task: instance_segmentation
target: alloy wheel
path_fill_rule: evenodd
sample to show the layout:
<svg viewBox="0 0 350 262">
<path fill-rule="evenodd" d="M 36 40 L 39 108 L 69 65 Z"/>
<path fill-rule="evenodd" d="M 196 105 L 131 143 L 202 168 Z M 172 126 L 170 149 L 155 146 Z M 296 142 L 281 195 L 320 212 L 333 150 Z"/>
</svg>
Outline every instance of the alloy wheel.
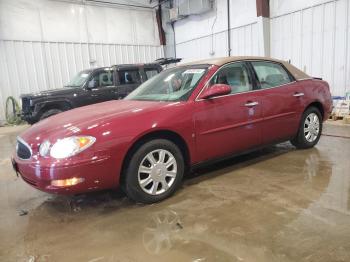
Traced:
<svg viewBox="0 0 350 262">
<path fill-rule="evenodd" d="M 305 119 L 304 126 L 304 135 L 306 140 L 311 143 L 315 141 L 317 138 L 319 134 L 320 130 L 320 121 L 318 115 L 314 113 L 310 113 Z"/>
<path fill-rule="evenodd" d="M 170 189 L 174 182 L 177 174 L 177 163 L 174 155 L 170 152 L 164 149 L 159 149 L 151 152 L 146 155 L 141 162 L 139 166 L 138 173 L 138 179 L 139 185 L 143 191 L 151 195 L 158 195 L 163 193 Z"/>
</svg>

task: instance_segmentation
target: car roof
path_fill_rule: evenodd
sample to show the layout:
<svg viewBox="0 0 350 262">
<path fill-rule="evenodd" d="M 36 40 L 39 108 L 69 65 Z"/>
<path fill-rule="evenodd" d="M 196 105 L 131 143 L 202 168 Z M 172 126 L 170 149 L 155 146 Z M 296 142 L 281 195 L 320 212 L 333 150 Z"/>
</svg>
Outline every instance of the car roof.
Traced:
<svg viewBox="0 0 350 262">
<path fill-rule="evenodd" d="M 226 57 L 214 58 L 202 60 L 181 64 L 186 66 L 191 65 L 196 65 L 205 64 L 221 66 L 225 65 L 225 64 L 237 61 L 249 61 L 254 60 L 254 61 L 258 60 L 275 62 L 283 64 L 287 69 L 294 77 L 294 78 L 298 80 L 303 79 L 307 79 L 311 77 L 305 73 L 286 61 L 281 60 L 268 57 L 256 56 L 229 56 L 231 57 Z"/>
</svg>

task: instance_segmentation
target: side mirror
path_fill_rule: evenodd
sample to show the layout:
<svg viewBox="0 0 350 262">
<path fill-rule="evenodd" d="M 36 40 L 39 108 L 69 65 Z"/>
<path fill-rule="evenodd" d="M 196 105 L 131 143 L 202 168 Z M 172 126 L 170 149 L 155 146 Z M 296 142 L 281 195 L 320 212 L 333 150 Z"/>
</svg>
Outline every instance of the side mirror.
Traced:
<svg viewBox="0 0 350 262">
<path fill-rule="evenodd" d="M 224 84 L 216 84 L 206 89 L 205 89 L 199 97 L 201 99 L 207 99 L 209 98 L 221 96 L 230 94 L 231 92 L 231 86 Z"/>
</svg>

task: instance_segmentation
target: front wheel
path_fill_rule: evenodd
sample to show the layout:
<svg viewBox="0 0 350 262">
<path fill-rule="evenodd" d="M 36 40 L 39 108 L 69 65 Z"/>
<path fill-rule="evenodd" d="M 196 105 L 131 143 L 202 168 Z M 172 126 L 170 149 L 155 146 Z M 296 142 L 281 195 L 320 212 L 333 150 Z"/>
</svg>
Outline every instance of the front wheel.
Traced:
<svg viewBox="0 0 350 262">
<path fill-rule="evenodd" d="M 54 115 L 58 114 L 64 111 L 60 110 L 61 109 L 51 109 L 46 111 L 40 116 L 40 120 L 42 120 Z"/>
<path fill-rule="evenodd" d="M 316 145 L 320 138 L 322 130 L 322 116 L 319 110 L 315 107 L 310 107 L 303 113 L 302 117 L 298 132 L 295 138 L 290 141 L 296 147 L 302 149 L 310 148 Z"/>
<path fill-rule="evenodd" d="M 173 194 L 179 186 L 182 180 L 185 169 L 183 155 L 177 146 L 171 141 L 163 139 L 155 139 L 144 144 L 132 155 L 128 166 L 126 170 L 123 187 L 128 197 L 137 202 L 144 203 L 154 203 L 162 200 Z"/>
</svg>

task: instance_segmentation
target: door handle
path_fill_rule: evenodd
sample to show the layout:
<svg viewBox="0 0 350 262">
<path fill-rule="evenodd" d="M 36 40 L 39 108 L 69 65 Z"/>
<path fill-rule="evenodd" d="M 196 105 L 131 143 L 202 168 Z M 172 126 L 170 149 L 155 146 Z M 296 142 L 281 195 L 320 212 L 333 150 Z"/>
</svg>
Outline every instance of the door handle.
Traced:
<svg viewBox="0 0 350 262">
<path fill-rule="evenodd" d="M 299 97 L 304 96 L 304 93 L 296 92 L 296 93 L 292 95 L 295 97 Z"/>
<path fill-rule="evenodd" d="M 249 101 L 244 105 L 248 107 L 253 107 L 259 104 L 258 102 L 253 102 Z"/>
</svg>

